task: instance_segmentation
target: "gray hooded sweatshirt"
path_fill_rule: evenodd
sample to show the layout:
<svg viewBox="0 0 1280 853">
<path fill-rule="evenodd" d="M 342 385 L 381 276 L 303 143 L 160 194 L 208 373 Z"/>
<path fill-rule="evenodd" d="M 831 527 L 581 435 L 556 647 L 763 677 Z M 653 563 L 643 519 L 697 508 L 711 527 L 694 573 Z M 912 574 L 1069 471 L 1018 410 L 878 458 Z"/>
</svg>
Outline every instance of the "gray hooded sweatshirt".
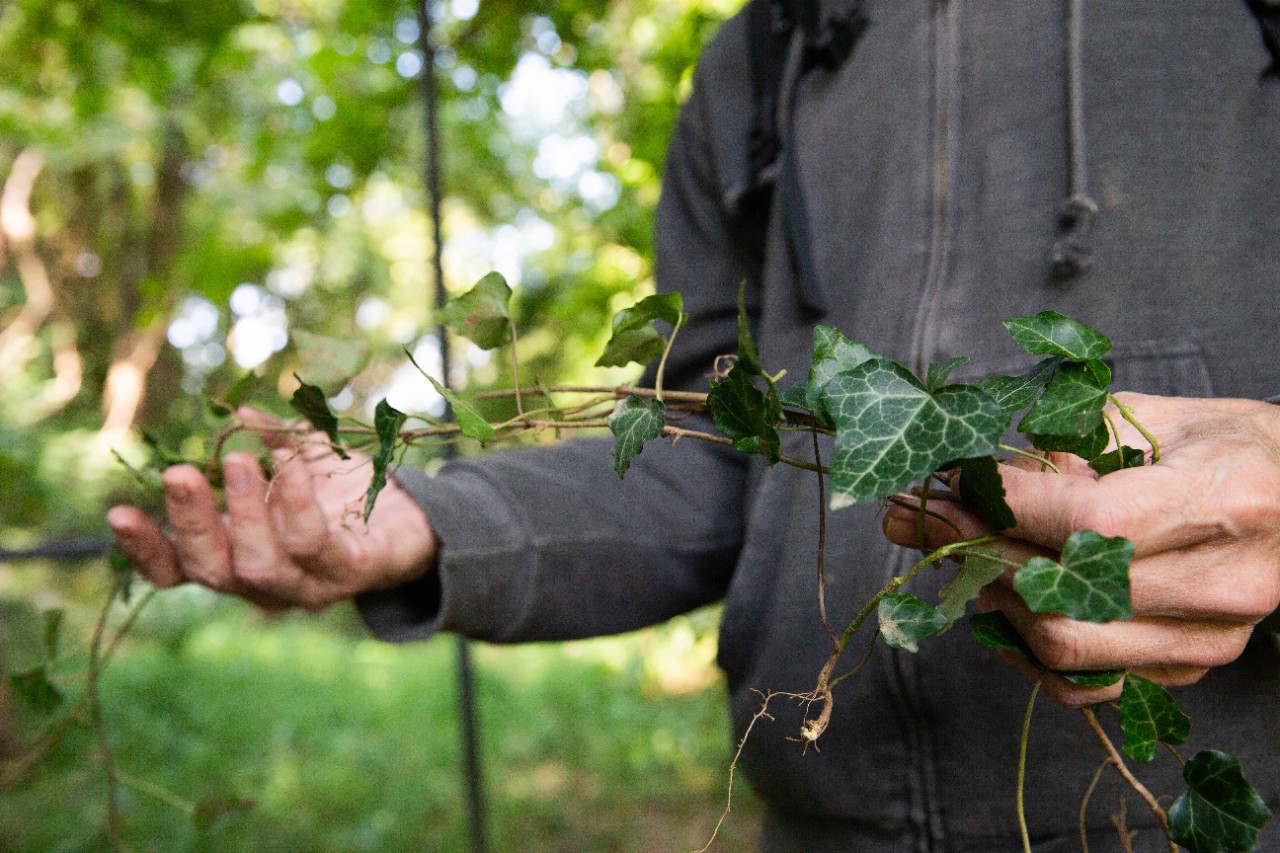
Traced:
<svg viewBox="0 0 1280 853">
<path fill-rule="evenodd" d="M 745 278 L 764 366 L 805 377 L 818 321 L 915 368 L 963 354 L 973 359 L 955 378 L 1025 370 L 1032 362 L 1006 335 L 1000 319 L 1052 309 L 1096 326 L 1115 340 L 1113 387 L 1164 395 L 1269 398 L 1280 388 L 1280 83 L 1250 7 L 1238 0 L 1088 2 L 1083 23 L 1058 0 L 885 0 L 866 4 L 870 23 L 849 58 L 831 68 L 802 63 L 803 36 L 793 38 L 777 117 L 793 178 L 759 233 L 744 225 L 754 102 L 745 15 L 729 20 L 705 52 L 671 145 L 657 224 L 659 288 L 683 292 L 691 318 L 668 365 L 668 386 L 704 390 L 714 356 L 735 351 L 735 297 Z M 739 734 L 761 704 L 756 690 L 809 691 L 830 647 L 819 620 L 816 572 L 818 488 L 815 475 L 697 442 L 650 443 L 621 482 L 612 469 L 608 440 L 584 440 L 543 451 L 502 453 L 451 465 L 434 478 L 403 470 L 397 475 L 425 509 L 443 544 L 437 573 L 405 588 L 363 597 L 362 612 L 380 637 L 405 641 L 448 630 L 495 643 L 573 638 L 635 629 L 716 600 L 724 601 L 719 653 Z M 909 654 L 879 646 L 864 672 L 837 688 L 835 714 L 818 752 L 797 749 L 802 709 L 778 701 L 747 743 L 742 767 L 769 807 L 761 846 L 767 850 L 983 853 L 1020 850 L 1013 801 L 1018 736 L 1029 685 L 991 652 L 977 646 L 962 625 Z M 1175 694 L 1194 722 L 1186 754 L 1213 747 L 1236 755 L 1272 810 L 1280 810 L 1280 660 L 1273 636 L 1259 631 L 1243 656 Z M 1037 709 L 1029 744 L 1028 819 L 1038 853 L 1079 850 L 1080 798 L 1104 755 L 1078 714 L 1044 703 Z M 826 555 L 826 599 L 833 623 L 842 626 L 883 583 L 918 557 L 883 540 L 876 505 L 831 514 Z M 1136 851 L 1168 850 L 1141 802 L 1108 772 L 1087 817 L 1094 851 L 1120 849 L 1109 817 L 1126 797 Z M 1177 764 L 1166 754 L 1139 772 L 1157 794 L 1182 790 Z M 1097 218 L 1064 227 L 1063 202 L 1072 196 L 1093 201 Z M 783 452 L 811 458 L 810 437 L 792 434 Z M 947 572 L 912 589 L 930 599 Z M 1271 827 L 1261 849 L 1280 850 L 1280 834 Z"/>
</svg>

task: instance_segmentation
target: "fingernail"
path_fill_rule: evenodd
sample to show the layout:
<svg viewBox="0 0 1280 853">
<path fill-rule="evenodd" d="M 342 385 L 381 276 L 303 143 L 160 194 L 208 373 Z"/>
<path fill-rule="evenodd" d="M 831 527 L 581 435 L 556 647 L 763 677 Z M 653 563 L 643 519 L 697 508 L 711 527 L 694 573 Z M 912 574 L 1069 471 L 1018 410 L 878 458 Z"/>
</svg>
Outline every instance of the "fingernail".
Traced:
<svg viewBox="0 0 1280 853">
<path fill-rule="evenodd" d="M 169 499 L 179 503 L 185 503 L 191 501 L 193 494 L 192 490 L 186 483 L 179 483 L 177 484 L 169 484 L 167 488 L 166 493 Z"/>
</svg>

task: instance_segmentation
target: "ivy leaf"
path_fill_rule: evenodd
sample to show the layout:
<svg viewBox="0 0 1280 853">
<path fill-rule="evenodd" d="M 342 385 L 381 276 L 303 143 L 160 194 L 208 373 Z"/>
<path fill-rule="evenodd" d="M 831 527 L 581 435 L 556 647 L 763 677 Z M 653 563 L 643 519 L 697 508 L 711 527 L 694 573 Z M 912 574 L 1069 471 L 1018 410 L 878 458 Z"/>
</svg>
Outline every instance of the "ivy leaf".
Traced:
<svg viewBox="0 0 1280 853">
<path fill-rule="evenodd" d="M 779 403 L 784 406 L 812 412 L 808 398 L 809 382 L 802 380 L 791 384 L 780 392 L 778 396 Z"/>
<path fill-rule="evenodd" d="M 1002 576 L 1007 566 L 997 559 L 998 553 L 990 549 L 972 549 L 967 555 L 955 577 L 939 589 L 940 601 L 937 607 L 947 621 L 945 630 L 965 615 L 967 605 L 981 593 L 982 589 Z"/>
<path fill-rule="evenodd" d="M 923 476 L 949 460 L 992 455 L 1008 421 L 995 403 L 974 386 L 951 385 L 931 394 L 909 370 L 895 361 L 877 357 L 830 378 L 823 391 L 823 403 L 836 425 L 835 453 L 831 467 L 831 508 L 836 509 L 856 503 L 878 500 Z"/>
<path fill-rule="evenodd" d="M 935 607 L 913 595 L 904 593 L 888 593 L 881 598 L 878 607 L 879 631 L 889 646 L 911 652 L 917 652 L 919 642 L 926 637 L 937 633 L 949 625 L 948 619 Z"/>
<path fill-rule="evenodd" d="M 208 400 L 209 409 L 216 417 L 228 417 L 236 408 L 240 406 L 257 384 L 259 377 L 252 371 L 246 371 L 235 381 L 221 398 Z"/>
<path fill-rule="evenodd" d="M 342 459 L 349 459 L 349 456 L 339 442 L 338 433 L 338 421 L 329 408 L 324 392 L 320 387 L 306 383 L 295 372 L 294 376 L 301 385 L 293 394 L 290 401 L 291 407 L 309 421 L 315 429 L 325 433 L 329 437 L 332 447 Z"/>
<path fill-rule="evenodd" d="M 1148 762 L 1153 759 L 1158 741 L 1174 745 L 1184 744 L 1189 736 L 1190 721 L 1167 690 L 1157 683 L 1130 673 L 1126 678 L 1119 704 L 1121 728 L 1126 735 L 1122 750 L 1136 761 Z"/>
<path fill-rule="evenodd" d="M 1083 621 L 1104 622 L 1128 619 L 1132 616 L 1129 585 L 1129 565 L 1134 552 L 1134 543 L 1122 537 L 1104 537 L 1092 531 L 1079 531 L 1069 537 L 1063 547 L 1059 563 L 1044 557 L 1032 557 L 1014 576 L 1014 587 L 1035 613 L 1057 612 Z"/>
<path fill-rule="evenodd" d="M 387 483 L 387 469 L 392 460 L 395 444 L 407 416 L 394 408 L 385 399 L 376 404 L 374 421 L 375 428 L 379 441 L 379 450 L 372 458 L 373 476 L 367 493 L 363 514 L 363 521 L 367 524 L 378 494 L 384 489 Z"/>
<path fill-rule="evenodd" d="M 491 272 L 480 279 L 473 288 L 449 301 L 441 311 L 441 320 L 453 332 L 472 341 L 476 346 L 486 350 L 497 348 L 511 342 L 510 304 L 512 292 L 504 277 L 499 273 Z"/>
<path fill-rule="evenodd" d="M 940 363 L 934 363 L 929 365 L 925 384 L 927 389 L 930 393 L 936 392 L 946 385 L 948 377 L 957 368 L 969 362 L 968 357 L 956 357 Z"/>
<path fill-rule="evenodd" d="M 818 325 L 813 330 L 814 351 L 806 389 L 806 407 L 829 424 L 830 420 L 823 403 L 823 392 L 832 378 L 840 373 L 850 370 L 875 357 L 874 353 L 864 345 L 854 342 L 834 327 Z"/>
<path fill-rule="evenodd" d="M 749 375 L 760 376 L 766 376 L 761 363 L 757 346 L 751 335 L 750 324 L 750 319 L 747 313 L 745 301 L 745 279 L 739 287 L 737 307 L 738 357 L 736 364 L 741 366 Z"/>
<path fill-rule="evenodd" d="M 46 668 L 41 666 L 24 672 L 10 675 L 9 684 L 14 694 L 20 698 L 34 711 L 41 714 L 49 713 L 57 709 L 64 699 L 61 694 L 48 678 Z"/>
<path fill-rule="evenodd" d="M 612 335 L 602 354 L 595 364 L 599 367 L 620 367 L 634 362 L 645 365 L 659 357 L 665 349 L 666 339 L 656 328 L 654 321 L 661 320 L 674 327 L 682 322 L 683 300 L 679 293 L 652 295 L 641 300 L 633 306 L 618 312 L 613 319 Z"/>
<path fill-rule="evenodd" d="M 1145 454 L 1142 450 L 1127 446 L 1122 446 L 1116 449 L 1097 456 L 1089 462 L 1089 466 L 1101 476 L 1129 468 L 1142 467 L 1145 460 Z"/>
<path fill-rule="evenodd" d="M 1053 671 L 1044 666 L 1004 614 L 997 611 L 970 616 L 970 625 L 975 641 L 984 647 L 1011 652 L 1029 661 L 1032 665 L 1053 673 L 1072 683 L 1083 686 L 1111 686 L 1125 676 L 1125 670 L 1069 671 Z"/>
<path fill-rule="evenodd" d="M 302 371 L 312 383 L 320 387 L 328 394 L 335 394 L 340 391 L 347 381 L 360 372 L 368 362 L 370 353 L 369 345 L 364 341 L 353 337 L 335 338 L 295 329 L 290 333 L 297 345 L 297 354 L 302 366 Z"/>
<path fill-rule="evenodd" d="M 423 373 L 436 391 L 448 402 L 452 410 L 456 423 L 463 434 L 483 444 L 491 437 L 495 430 L 483 415 L 458 394 L 446 388 L 428 374 Z"/>
<path fill-rule="evenodd" d="M 1007 529 L 1016 526 L 1016 519 L 1012 510 L 1007 504 L 998 462 L 991 455 L 961 460 L 960 464 L 959 493 L 963 504 L 980 515 L 998 530 Z"/>
<path fill-rule="evenodd" d="M 1102 455 L 1111 438 L 1111 434 L 1105 423 L 1099 423 L 1096 429 L 1085 437 L 1068 437 L 1034 434 L 1029 434 L 1028 438 L 1037 450 L 1071 453 L 1085 459 L 1094 459 Z"/>
<path fill-rule="evenodd" d="M 1060 365 L 1041 396 L 1018 425 L 1019 431 L 1029 434 L 1065 437 L 1086 437 L 1103 425 L 1103 411 L 1107 398 L 1107 382 L 1101 380 L 1100 371 L 1093 365 L 1068 363 Z"/>
<path fill-rule="evenodd" d="M 1039 665 L 1039 661 L 1030 648 L 1005 615 L 998 610 L 987 613 L 976 614 L 969 619 L 970 628 L 975 641 L 986 648 L 1011 652 Z"/>
<path fill-rule="evenodd" d="M 748 368 L 739 359 L 723 381 L 712 381 L 707 403 L 717 429 L 733 440 L 735 448 L 743 452 L 762 454 L 771 465 L 778 461 L 780 449 L 780 438 L 774 425 L 781 417 L 780 406 L 752 383 Z"/>
<path fill-rule="evenodd" d="M 1012 337 L 1029 353 L 1058 356 L 1075 361 L 1084 361 L 1101 357 L 1111 349 L 1111 342 L 1105 335 L 1086 325 L 1053 311 L 1045 311 L 1035 315 L 1005 320 L 1004 325 Z"/>
<path fill-rule="evenodd" d="M 1042 360 L 1026 373 L 1016 377 L 1004 376 L 990 377 L 979 382 L 979 387 L 993 399 L 1010 416 L 1027 408 L 1032 404 L 1052 378 L 1062 361 L 1060 357 L 1051 357 Z"/>
<path fill-rule="evenodd" d="M 1228 754 L 1216 751 L 1202 751 L 1186 762 L 1182 774 L 1189 788 L 1173 804 L 1168 812 L 1170 839 L 1196 853 L 1237 853 L 1257 850 L 1261 831 L 1271 817 L 1271 812 L 1257 792 L 1246 780 L 1240 762 Z"/>
<path fill-rule="evenodd" d="M 608 418 L 608 425 L 615 438 L 612 453 L 615 460 L 615 468 L 620 478 L 624 476 L 631 463 L 642 451 L 644 443 L 659 436 L 665 423 L 665 405 L 657 399 L 646 401 L 633 394 L 620 401 Z"/>
</svg>

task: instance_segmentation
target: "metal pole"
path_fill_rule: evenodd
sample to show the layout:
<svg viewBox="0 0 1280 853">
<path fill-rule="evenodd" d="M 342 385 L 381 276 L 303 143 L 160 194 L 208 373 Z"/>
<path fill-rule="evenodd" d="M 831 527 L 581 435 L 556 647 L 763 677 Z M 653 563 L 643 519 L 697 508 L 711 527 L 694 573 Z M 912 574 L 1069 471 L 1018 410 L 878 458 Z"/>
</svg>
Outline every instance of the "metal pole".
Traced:
<svg viewBox="0 0 1280 853">
<path fill-rule="evenodd" d="M 435 63 L 435 48 L 432 36 L 431 0 L 421 0 L 417 5 L 420 50 L 423 58 L 421 89 L 424 106 L 425 136 L 427 158 L 425 175 L 429 216 L 432 232 L 432 269 L 434 278 L 435 314 L 437 319 L 446 300 L 442 259 L 440 140 Z M 457 636 L 456 647 L 461 744 L 466 778 L 466 791 L 473 853 L 489 853 L 482 764 L 478 746 L 478 725 L 473 667 L 469 642 L 465 637 Z M 451 371 L 449 340 L 444 325 L 436 322 L 443 381 L 448 386 Z M 445 444 L 445 456 L 452 455 L 455 445 Z"/>
</svg>

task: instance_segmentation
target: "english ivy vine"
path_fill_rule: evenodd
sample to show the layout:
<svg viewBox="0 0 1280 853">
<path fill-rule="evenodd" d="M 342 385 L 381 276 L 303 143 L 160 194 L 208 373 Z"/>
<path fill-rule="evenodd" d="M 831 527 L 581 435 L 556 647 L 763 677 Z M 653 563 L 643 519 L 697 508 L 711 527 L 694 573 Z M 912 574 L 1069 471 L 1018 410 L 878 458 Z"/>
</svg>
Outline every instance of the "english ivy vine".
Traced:
<svg viewBox="0 0 1280 853">
<path fill-rule="evenodd" d="M 679 294 L 652 295 L 618 314 L 598 366 L 658 363 L 654 387 L 519 387 L 518 334 L 510 312 L 511 290 L 501 276 L 492 273 L 450 304 L 442 317 L 453 331 L 485 349 L 510 348 L 515 389 L 489 394 L 514 399 L 516 416 L 496 423 L 483 415 L 483 406 L 426 377 L 452 408 L 452 421 L 437 421 L 397 411 L 383 399 L 370 426 L 334 416 L 321 387 L 300 380 L 291 405 L 343 459 L 354 449 L 369 454 L 373 475 L 361 512 L 366 522 L 400 449 L 470 439 L 485 445 L 551 430 L 606 429 L 612 432 L 614 469 L 622 478 L 648 443 L 662 436 L 710 441 L 815 473 L 825 496 L 820 540 L 825 537 L 827 511 L 867 502 L 907 501 L 924 519 L 929 501 L 951 497 L 927 486 L 950 470 L 960 471 L 959 500 L 1000 532 L 1017 524 L 1001 483 L 1000 454 L 1031 453 L 1049 469 L 1048 451 L 1080 455 L 1101 475 L 1160 461 L 1159 443 L 1110 392 L 1111 371 L 1103 360 L 1112 344 L 1101 332 L 1052 311 L 1005 321 L 1011 337 L 1038 360 L 1019 376 L 992 376 L 970 384 L 949 381 L 965 358 L 930 365 L 922 377 L 827 326 L 814 327 L 812 360 L 807 377 L 780 389 L 783 374 L 770 375 L 762 365 L 740 296 L 737 354 L 719 361 L 707 393 L 663 390 L 663 371 L 678 332 L 687 320 Z M 1106 622 L 1131 618 L 1129 567 L 1135 546 L 1126 540 L 1083 530 L 1070 535 L 1057 560 L 1039 556 L 1013 565 L 991 546 L 998 533 L 956 542 L 931 552 L 873 596 L 841 631 L 827 621 L 821 578 L 824 541 L 817 542 L 820 609 L 832 649 L 811 691 L 798 696 L 815 710 L 798 735 L 805 749 L 819 740 L 831 719 L 834 687 L 862 669 L 876 640 L 909 653 L 966 617 L 976 643 L 1021 657 L 1047 674 L 1048 670 L 1000 612 L 965 616 L 969 602 L 1006 571 L 1013 570 L 1013 587 L 1034 613 L 1059 613 L 1081 621 Z M 1171 852 L 1181 845 L 1193 853 L 1254 851 L 1271 814 L 1233 757 L 1210 749 L 1183 761 L 1175 749 L 1190 738 L 1190 722 L 1166 689 L 1140 676 L 1116 670 L 1054 673 L 1079 685 L 1125 684 L 1115 710 L 1126 739 L 1117 750 L 1095 716 L 1102 707 L 1082 711 L 1114 769 L 1145 799 L 1165 829 Z M 1182 763 L 1186 787 L 1166 812 L 1126 765 L 1123 756 L 1140 763 L 1153 760 L 1161 743 Z M 958 565 L 934 604 L 903 590 L 917 574 L 948 559 Z M 204 469 L 216 481 L 222 444 L 230 434 L 245 429 L 232 412 L 249 386 L 240 382 L 212 410 L 229 418 Z M 877 627 L 862 661 L 835 675 L 848 647 L 874 614 Z M 784 455 L 781 434 L 786 430 L 813 433 L 813 460 Z M 46 705 L 52 702 L 40 673 L 15 677 L 14 692 Z M 1107 403 L 1145 438 L 1147 450 L 1124 445 Z M 1000 444 L 1014 420 L 1034 452 Z M 683 425 L 688 412 L 709 413 L 715 433 Z M 827 465 L 817 456 L 819 434 L 832 437 L 835 452 Z M 1017 798 L 1025 850 L 1031 851 L 1019 790 Z M 157 451 L 156 468 L 183 460 Z M 155 471 L 136 471 L 141 482 L 156 487 Z M 763 706 L 748 729 L 750 734 L 774 693 L 762 692 Z"/>
</svg>

